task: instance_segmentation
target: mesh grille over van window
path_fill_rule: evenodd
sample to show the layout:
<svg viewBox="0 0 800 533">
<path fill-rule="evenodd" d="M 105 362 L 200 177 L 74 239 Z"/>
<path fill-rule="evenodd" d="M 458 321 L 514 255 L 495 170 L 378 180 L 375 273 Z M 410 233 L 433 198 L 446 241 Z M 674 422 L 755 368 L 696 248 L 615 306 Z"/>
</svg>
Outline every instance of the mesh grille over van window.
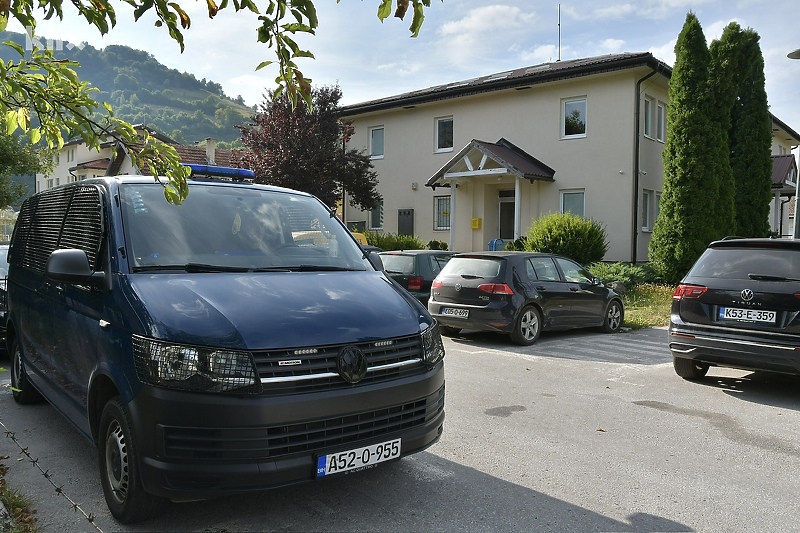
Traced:
<svg viewBox="0 0 800 533">
<path fill-rule="evenodd" d="M 103 229 L 101 212 L 100 189 L 94 186 L 76 186 L 49 190 L 30 197 L 23 204 L 16 224 L 9 255 L 9 264 L 24 266 L 40 272 L 44 272 L 47 259 L 54 249 L 78 248 L 86 252 L 90 265 L 96 269 L 102 237 Z"/>
</svg>

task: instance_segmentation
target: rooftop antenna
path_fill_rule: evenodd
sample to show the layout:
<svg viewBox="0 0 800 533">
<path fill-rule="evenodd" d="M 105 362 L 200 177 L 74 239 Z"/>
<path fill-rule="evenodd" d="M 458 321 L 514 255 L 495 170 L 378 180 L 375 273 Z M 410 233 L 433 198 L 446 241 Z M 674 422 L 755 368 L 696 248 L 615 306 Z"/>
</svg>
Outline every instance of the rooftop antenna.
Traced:
<svg viewBox="0 0 800 533">
<path fill-rule="evenodd" d="M 558 61 L 561 61 L 561 30 L 560 9 L 560 4 L 558 4 Z"/>
</svg>

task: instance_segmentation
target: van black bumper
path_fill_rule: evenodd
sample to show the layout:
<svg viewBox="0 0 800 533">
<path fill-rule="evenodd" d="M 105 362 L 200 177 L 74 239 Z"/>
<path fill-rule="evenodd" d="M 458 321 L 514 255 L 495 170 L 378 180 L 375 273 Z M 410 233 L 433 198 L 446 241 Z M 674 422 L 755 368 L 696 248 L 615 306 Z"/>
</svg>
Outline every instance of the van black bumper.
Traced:
<svg viewBox="0 0 800 533">
<path fill-rule="evenodd" d="M 145 386 L 129 405 L 139 452 L 139 470 L 145 490 L 150 493 L 176 501 L 200 500 L 223 495 L 274 488 L 316 479 L 317 457 L 321 455 L 388 441 L 400 436 L 402 457 L 421 451 L 438 441 L 443 430 L 445 389 L 443 363 L 424 374 L 395 381 L 341 390 L 277 396 L 237 396 L 183 392 Z"/>
</svg>

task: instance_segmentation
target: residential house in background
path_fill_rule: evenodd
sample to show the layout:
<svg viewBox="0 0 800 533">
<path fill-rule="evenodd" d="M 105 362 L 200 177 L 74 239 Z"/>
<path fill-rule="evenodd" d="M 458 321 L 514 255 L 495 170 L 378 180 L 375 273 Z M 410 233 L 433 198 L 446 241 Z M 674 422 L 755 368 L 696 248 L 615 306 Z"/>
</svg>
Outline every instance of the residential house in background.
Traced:
<svg viewBox="0 0 800 533">
<path fill-rule="evenodd" d="M 101 144 L 99 150 L 90 150 L 82 139 L 76 139 L 66 142 L 60 151 L 55 155 L 56 163 L 54 170 L 48 175 L 40 174 L 36 175 L 36 192 L 67 183 L 100 176 L 131 174 L 150 174 L 135 167 L 124 146 L 110 136 L 107 141 Z M 206 164 L 239 167 L 240 150 L 219 150 L 214 139 L 206 139 L 204 145 L 182 145 L 159 132 L 137 124 L 134 129 L 140 132 L 146 131 L 163 142 L 173 145 L 180 157 L 182 163 Z"/>
<path fill-rule="evenodd" d="M 356 132 L 348 147 L 366 149 L 378 174 L 383 206 L 368 213 L 353 209 L 345 200 L 344 222 L 358 229 L 417 235 L 425 242 L 436 240 L 448 242 L 450 249 L 460 251 L 484 250 L 498 239 L 509 241 L 526 234 L 533 220 L 552 212 L 571 212 L 603 223 L 610 241 L 605 261 L 645 262 L 663 187 L 663 153 L 667 128 L 668 85 L 672 69 L 649 53 L 627 53 L 545 63 L 343 107 L 343 119 L 353 122 Z M 800 144 L 800 136 L 775 118 L 773 153 L 779 155 Z"/>
</svg>

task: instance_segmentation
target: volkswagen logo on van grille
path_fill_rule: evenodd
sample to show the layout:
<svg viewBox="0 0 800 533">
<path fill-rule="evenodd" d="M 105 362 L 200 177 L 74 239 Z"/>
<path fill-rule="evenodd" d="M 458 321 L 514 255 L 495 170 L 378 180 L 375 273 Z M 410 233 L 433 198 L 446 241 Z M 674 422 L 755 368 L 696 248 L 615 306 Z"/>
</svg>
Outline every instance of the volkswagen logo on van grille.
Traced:
<svg viewBox="0 0 800 533">
<path fill-rule="evenodd" d="M 367 362 L 364 354 L 357 346 L 346 346 L 340 351 L 337 364 L 339 374 L 347 382 L 353 384 L 360 382 L 365 376 L 367 372 Z"/>
<path fill-rule="evenodd" d="M 753 299 L 754 295 L 753 291 L 750 289 L 745 289 L 741 291 L 741 296 L 742 300 L 750 302 Z"/>
</svg>

